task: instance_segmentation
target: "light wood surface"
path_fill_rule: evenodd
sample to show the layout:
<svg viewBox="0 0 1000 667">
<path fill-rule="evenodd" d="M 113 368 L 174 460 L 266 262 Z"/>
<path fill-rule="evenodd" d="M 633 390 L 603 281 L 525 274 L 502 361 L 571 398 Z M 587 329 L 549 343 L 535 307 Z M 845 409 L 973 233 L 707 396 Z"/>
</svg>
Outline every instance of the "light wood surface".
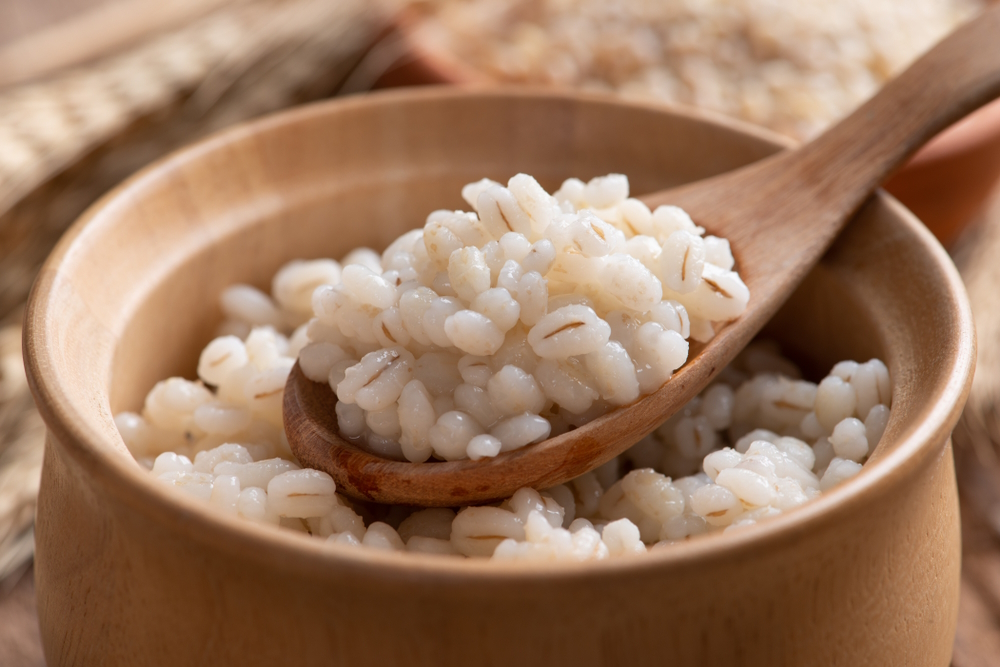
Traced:
<svg viewBox="0 0 1000 667">
<path fill-rule="evenodd" d="M 219 324 L 218 294 L 234 281 L 266 286 L 277 268 L 292 258 L 339 257 L 360 244 L 380 249 L 435 208 L 459 206 L 460 185 L 483 176 L 504 180 L 519 170 L 534 174 L 550 189 L 566 177 L 625 171 L 638 195 L 723 173 L 781 149 L 772 136 L 736 124 L 598 96 L 531 92 L 425 90 L 372 95 L 304 108 L 230 131 L 148 169 L 97 205 L 60 243 L 36 282 L 29 309 L 25 350 L 31 384 L 50 432 L 38 509 L 36 579 L 43 644 L 50 665 L 162 665 L 215 664 L 463 665 L 644 664 L 711 665 L 947 665 L 956 628 L 960 554 L 957 495 L 948 437 L 968 391 L 974 352 L 972 322 L 958 276 L 942 249 L 911 215 L 883 195 L 868 203 L 776 318 L 773 333 L 793 358 L 820 373 L 842 358 L 884 358 L 893 378 L 893 414 L 880 448 L 857 477 L 818 500 L 749 531 L 699 538 L 634 559 L 587 564 L 505 564 L 357 550 L 227 517 L 158 483 L 131 459 L 114 426 L 112 414 L 137 407 L 156 380 L 179 373 L 192 377 L 198 355 Z"/>
<path fill-rule="evenodd" d="M 1000 50 L 990 48 L 1000 37 L 1000 8 L 994 8 L 944 40 L 856 112 L 807 145 L 736 172 L 674 190 L 659 191 L 641 197 L 652 208 L 661 204 L 680 205 L 711 234 L 730 239 L 739 272 L 751 293 L 748 310 L 705 346 L 693 346 L 689 361 L 660 390 L 567 433 L 484 461 L 427 462 L 418 464 L 386 460 L 339 437 L 334 412 L 335 396 L 326 384 L 311 382 L 297 369 L 290 375 L 284 402 L 285 433 L 298 460 L 333 475 L 341 492 L 359 499 L 385 503 L 430 506 L 450 506 L 504 499 L 521 487 L 546 488 L 566 482 L 608 461 L 644 437 L 701 391 L 759 331 L 794 290 L 850 218 L 881 182 L 940 130 L 1000 94 Z M 410 119 L 421 124 L 437 123 L 438 111 L 430 109 L 427 116 Z M 538 124 L 538 132 L 550 131 Z"/>
</svg>

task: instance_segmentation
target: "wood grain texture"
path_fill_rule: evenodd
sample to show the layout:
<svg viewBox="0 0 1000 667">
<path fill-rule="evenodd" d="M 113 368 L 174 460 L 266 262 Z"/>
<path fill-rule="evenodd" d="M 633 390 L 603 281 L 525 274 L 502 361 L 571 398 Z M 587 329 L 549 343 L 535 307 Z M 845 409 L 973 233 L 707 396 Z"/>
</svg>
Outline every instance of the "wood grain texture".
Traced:
<svg viewBox="0 0 1000 667">
<path fill-rule="evenodd" d="M 43 644 L 51 665 L 321 664 L 326 665 L 668 664 L 689 665 L 947 665 L 957 618 L 960 555 L 957 494 L 948 437 L 968 390 L 974 351 L 971 320 L 956 270 L 928 232 L 902 208 L 881 194 L 864 207 L 774 321 L 778 341 L 818 369 L 844 358 L 882 357 L 893 377 L 893 418 L 875 455 L 856 478 L 814 502 L 744 533 L 706 536 L 634 559 L 590 564 L 507 564 L 355 550 L 225 516 L 156 482 L 131 459 L 114 426 L 113 413 L 139 407 L 146 392 L 163 376 L 193 373 L 199 353 L 220 321 L 216 298 L 225 286 L 239 281 L 264 287 L 278 267 L 292 258 L 339 257 L 360 244 L 380 249 L 435 208 L 458 206 L 460 185 L 483 176 L 504 180 L 519 170 L 535 174 L 547 188 L 567 177 L 626 172 L 639 195 L 727 171 L 781 149 L 771 134 L 686 113 L 596 96 L 555 93 L 427 90 L 378 94 L 308 107 L 228 131 L 146 170 L 98 204 L 60 243 L 36 282 L 27 319 L 26 356 L 32 387 L 49 430 L 38 510 L 36 577 Z M 441 121 L 423 123 L 433 109 Z"/>
<path fill-rule="evenodd" d="M 735 357 L 785 302 L 843 227 L 879 184 L 930 138 L 962 116 L 1000 94 L 1000 50 L 988 48 L 1000 37 L 1000 6 L 949 36 L 850 116 L 804 147 L 777 155 L 737 171 L 672 190 L 654 192 L 640 197 L 652 208 L 662 203 L 682 206 L 707 232 L 729 239 L 740 275 L 751 292 L 747 310 L 705 346 L 692 346 L 688 362 L 659 390 L 567 433 L 484 461 L 433 462 L 417 464 L 389 461 L 366 452 L 339 437 L 331 417 L 335 402 L 332 392 L 316 387 L 301 373 L 291 374 L 284 401 L 285 430 L 296 457 L 334 476 L 342 492 L 359 499 L 407 505 L 446 506 L 483 502 L 508 497 L 521 487 L 549 488 L 596 468 L 643 438 L 700 392 Z M 431 106 L 410 121 L 429 127 L 441 122 L 441 111 Z M 537 124 L 537 132 L 549 131 Z"/>
</svg>

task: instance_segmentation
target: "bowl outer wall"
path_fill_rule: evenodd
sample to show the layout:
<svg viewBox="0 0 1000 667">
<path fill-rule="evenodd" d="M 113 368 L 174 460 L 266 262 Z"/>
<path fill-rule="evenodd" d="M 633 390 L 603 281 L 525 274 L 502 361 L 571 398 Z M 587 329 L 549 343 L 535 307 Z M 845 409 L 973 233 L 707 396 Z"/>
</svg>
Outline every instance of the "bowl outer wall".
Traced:
<svg viewBox="0 0 1000 667">
<path fill-rule="evenodd" d="M 128 458 L 112 426 L 106 386 L 81 402 L 80 383 L 93 382 L 93 368 L 81 369 L 79 360 L 66 359 L 66 327 L 58 325 L 79 308 L 66 267 L 86 265 L 88 245 L 98 242 L 101 229 L 166 181 L 183 188 L 177 172 L 234 144 L 255 144 L 260 134 L 311 123 L 353 107 L 377 111 L 381 105 L 415 105 L 461 99 L 463 92 L 424 91 L 392 94 L 313 106 L 229 131 L 146 170 L 96 205 L 63 241 L 44 270 L 32 298 L 26 346 L 30 378 L 53 437 L 46 464 L 93 493 L 99 504 L 109 503 L 121 525 L 151 521 L 210 553 L 204 558 L 234 558 L 267 569 L 279 562 L 292 579 L 314 579 L 342 587 L 385 592 L 385 587 L 402 586 L 415 595 L 425 595 L 434 588 L 482 602 L 484 596 L 515 598 L 524 595 L 522 584 L 562 591 L 585 586 L 597 590 L 619 587 L 629 578 L 659 578 L 670 572 L 676 577 L 744 558 L 766 558 L 801 543 L 804 536 L 856 513 L 862 505 L 884 499 L 941 462 L 942 448 L 967 392 L 973 352 L 971 320 L 958 277 L 943 251 L 901 207 L 886 198 L 873 205 L 891 210 L 902 232 L 936 269 L 945 303 L 942 316 L 954 326 L 954 346 L 940 352 L 951 369 L 926 417 L 918 423 L 899 427 L 899 441 L 891 451 L 877 454 L 859 477 L 809 506 L 746 533 L 695 540 L 635 561 L 609 562 L 593 566 L 571 565 L 524 567 L 448 562 L 430 558 L 405 558 L 384 554 L 359 554 L 325 548 L 318 541 L 272 531 L 218 516 L 193 501 L 179 499 L 156 485 Z M 74 323 L 73 336 L 92 334 L 104 383 L 111 382 L 111 358 L 120 332 L 103 330 L 102 320 L 120 329 L 131 314 L 94 312 L 102 305 L 88 303 Z M 599 97 L 575 95 L 587 104 L 649 111 L 667 117 L 662 108 L 612 102 Z M 743 128 L 734 122 L 713 126 L 692 113 L 676 116 L 719 132 L 741 133 Z M 532 100 L 570 98 L 547 93 L 505 93 L 527 104 Z M 760 133 L 742 134 L 756 143 L 761 155 L 777 147 Z M 249 220 L 260 213 L 236 209 L 232 218 Z M 286 202 L 264 196 L 267 205 L 280 209 Z M 51 474 L 48 485 L 50 500 L 58 490 Z M 117 303 L 117 309 L 137 308 L 135 303 Z M 170 253 L 170 239 L 165 237 L 164 251 Z"/>
</svg>

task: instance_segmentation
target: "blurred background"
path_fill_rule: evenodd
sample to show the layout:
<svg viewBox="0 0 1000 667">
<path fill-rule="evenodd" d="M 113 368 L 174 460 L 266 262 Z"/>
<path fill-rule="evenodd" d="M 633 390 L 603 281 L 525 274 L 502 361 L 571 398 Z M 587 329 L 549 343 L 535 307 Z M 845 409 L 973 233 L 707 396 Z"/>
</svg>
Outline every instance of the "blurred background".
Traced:
<svg viewBox="0 0 1000 667">
<path fill-rule="evenodd" d="M 42 665 L 32 577 L 33 518 L 45 431 L 32 403 L 21 361 L 21 321 L 24 303 L 39 267 L 65 229 L 92 203 L 126 177 L 175 148 L 227 126 L 297 104 L 391 86 L 416 85 L 526 85 L 581 89 L 659 104 L 680 104 L 762 126 L 798 141 L 806 141 L 854 109 L 926 49 L 993 0 L 416 0 L 0 0 L 0 666 Z M 995 665 L 1000 655 L 1000 423 L 995 405 L 1000 378 L 1000 267 L 1000 103 L 993 103 L 935 139 L 885 185 L 929 226 L 953 255 L 965 279 L 977 321 L 980 353 L 973 393 L 955 437 L 963 520 L 963 586 L 953 666 Z"/>
</svg>

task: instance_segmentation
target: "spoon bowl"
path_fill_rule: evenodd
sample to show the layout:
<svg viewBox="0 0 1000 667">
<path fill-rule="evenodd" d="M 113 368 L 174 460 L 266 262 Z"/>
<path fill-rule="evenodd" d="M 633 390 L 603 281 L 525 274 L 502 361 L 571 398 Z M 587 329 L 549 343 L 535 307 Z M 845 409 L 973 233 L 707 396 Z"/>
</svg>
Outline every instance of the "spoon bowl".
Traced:
<svg viewBox="0 0 1000 667">
<path fill-rule="evenodd" d="M 359 499 L 403 505 L 448 506 L 485 502 L 507 497 L 521 487 L 546 488 L 568 481 L 606 462 L 640 440 L 699 393 L 764 326 L 822 256 L 833 240 L 879 184 L 939 131 L 1000 94 L 1000 53 L 992 44 L 1000 35 L 1000 7 L 989 10 L 942 41 L 859 109 L 809 144 L 715 178 L 639 197 L 648 205 L 673 204 L 685 209 L 706 231 L 730 240 L 739 273 L 751 292 L 747 312 L 720 330 L 706 346 L 692 346 L 688 362 L 659 390 L 567 433 L 487 460 L 419 463 L 387 461 L 341 439 L 336 428 L 335 397 L 326 384 L 310 382 L 296 367 L 289 378 L 284 397 L 284 423 L 291 449 L 303 464 L 329 472 L 343 493 Z M 435 123 L 433 116 L 412 119 L 422 124 Z M 537 123 L 533 130 L 546 133 L 552 129 Z"/>
</svg>

